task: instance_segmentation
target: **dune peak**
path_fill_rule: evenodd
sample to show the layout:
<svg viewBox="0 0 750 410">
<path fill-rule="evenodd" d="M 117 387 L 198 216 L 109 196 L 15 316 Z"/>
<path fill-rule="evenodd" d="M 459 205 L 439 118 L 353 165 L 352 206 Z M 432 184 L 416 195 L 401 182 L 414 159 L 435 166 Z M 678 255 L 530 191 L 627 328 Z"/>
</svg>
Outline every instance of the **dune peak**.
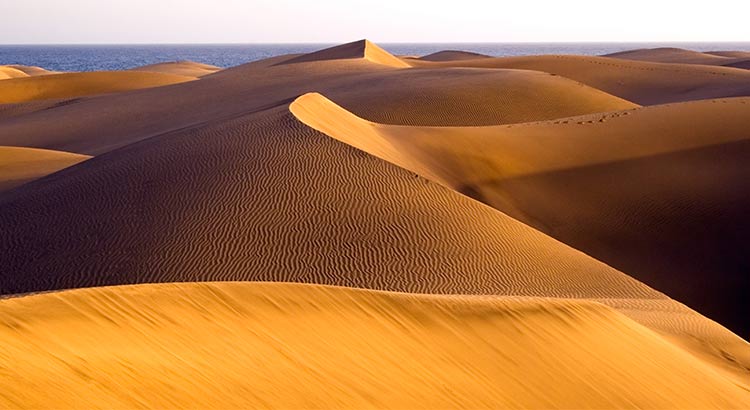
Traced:
<svg viewBox="0 0 750 410">
<path fill-rule="evenodd" d="M 331 60 L 359 59 L 363 59 L 373 63 L 394 67 L 403 68 L 411 67 L 410 65 L 396 57 L 367 39 L 363 39 L 357 41 L 335 46 L 321 50 L 299 56 L 283 62 L 279 65 L 307 62 Z"/>
</svg>

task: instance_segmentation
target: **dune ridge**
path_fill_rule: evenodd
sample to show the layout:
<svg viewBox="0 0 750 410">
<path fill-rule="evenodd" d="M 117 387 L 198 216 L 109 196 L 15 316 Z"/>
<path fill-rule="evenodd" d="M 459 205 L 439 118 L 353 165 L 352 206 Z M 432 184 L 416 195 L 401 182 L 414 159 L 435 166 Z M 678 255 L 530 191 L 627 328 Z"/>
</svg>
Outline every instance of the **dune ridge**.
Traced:
<svg viewBox="0 0 750 410">
<path fill-rule="evenodd" d="M 105 72 L 65 73 L 61 74 L 9 79 L 0 82 L 0 104 L 16 103 L 47 99 L 69 98 L 97 94 L 104 94 L 165 85 L 195 80 L 195 77 L 189 77 L 166 74 L 120 71 Z"/>
<path fill-rule="evenodd" d="M 302 55 L 283 62 L 280 64 L 290 64 L 306 62 L 347 59 L 363 59 L 370 62 L 386 66 L 397 68 L 409 68 L 410 64 L 394 56 L 368 40 L 365 39 L 353 42 Z"/>
<path fill-rule="evenodd" d="M 647 329 L 604 306 L 585 301 L 398 294 L 307 285 L 263 283 L 187 283 L 87 289 L 0 300 L 0 337 L 8 342 L 0 354 L 0 362 L 6 370 L 0 376 L 4 388 L 0 395 L 2 406 L 116 408 L 139 407 L 175 408 L 180 407 L 221 408 L 251 407 L 296 408 L 407 408 L 466 407 L 477 408 L 520 407 L 571 408 L 672 407 L 741 408 L 750 405 L 750 393 Z"/>
<path fill-rule="evenodd" d="M 742 216 L 742 204 L 750 204 L 750 197 L 735 186 L 750 175 L 743 164 L 750 142 L 746 129 L 750 128 L 750 98 L 738 98 L 665 105 L 512 126 L 480 127 L 416 127 L 377 124 L 357 117 L 317 93 L 299 97 L 289 108 L 304 123 L 328 135 L 486 203 L 616 267 L 719 320 L 745 335 L 750 329 L 750 323 L 739 313 L 750 284 L 739 262 L 749 250 L 740 237 L 749 227 Z M 713 228 L 689 235 L 681 227 L 687 219 Z M 617 193 L 608 193 L 613 183 L 621 187 Z M 672 280 L 675 270 L 682 274 L 680 282 Z M 723 282 L 715 283 L 715 275 L 720 275 Z M 733 283 L 729 290 L 721 283 Z"/>
<path fill-rule="evenodd" d="M 130 69 L 130 71 L 134 71 L 155 72 L 176 75 L 191 77 L 200 77 L 218 72 L 222 69 L 216 66 L 190 61 L 178 61 L 174 62 L 167 62 L 141 66 Z"/>
<path fill-rule="evenodd" d="M 64 152 L 29 148 L 0 146 L 0 193 L 15 187 L 58 171 L 86 160 L 90 158 L 89 156 Z"/>
<path fill-rule="evenodd" d="M 464 60 L 482 58 L 489 58 L 490 56 L 478 53 L 456 50 L 442 50 L 434 53 L 419 57 L 418 60 L 431 61 L 449 61 Z"/>
</svg>

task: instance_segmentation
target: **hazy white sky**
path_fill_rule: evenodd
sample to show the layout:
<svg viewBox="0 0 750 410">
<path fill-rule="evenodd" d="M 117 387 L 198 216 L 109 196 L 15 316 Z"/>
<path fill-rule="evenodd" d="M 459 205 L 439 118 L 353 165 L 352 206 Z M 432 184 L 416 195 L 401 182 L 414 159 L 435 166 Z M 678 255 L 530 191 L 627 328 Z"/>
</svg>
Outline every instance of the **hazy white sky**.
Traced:
<svg viewBox="0 0 750 410">
<path fill-rule="evenodd" d="M 564 41 L 750 41 L 750 0 L 713 0 L 709 1 L 643 0 L 610 1 L 576 0 L 545 1 L 537 0 L 498 1 L 484 0 L 310 0 L 0 0 L 0 43 L 11 44 L 34 43 L 197 43 L 313 42 L 336 43 L 365 38 L 378 42 L 469 42 Z"/>
</svg>

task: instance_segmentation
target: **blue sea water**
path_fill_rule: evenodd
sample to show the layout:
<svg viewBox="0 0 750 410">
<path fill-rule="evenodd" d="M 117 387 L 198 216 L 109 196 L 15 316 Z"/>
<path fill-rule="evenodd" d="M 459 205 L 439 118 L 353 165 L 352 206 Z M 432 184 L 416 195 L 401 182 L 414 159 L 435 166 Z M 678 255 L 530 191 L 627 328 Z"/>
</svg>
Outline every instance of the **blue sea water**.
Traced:
<svg viewBox="0 0 750 410">
<path fill-rule="evenodd" d="M 277 55 L 308 52 L 327 47 L 332 44 L 204 44 L 198 45 L 0 45 L 0 65 L 11 64 L 31 65 L 59 71 L 88 71 L 125 69 L 158 62 L 188 60 L 224 67 L 229 67 Z M 750 51 L 750 42 L 729 43 L 449 43 L 379 44 L 395 55 L 423 55 L 446 49 L 456 49 L 496 56 L 506 56 L 548 54 L 565 54 L 598 55 L 639 48 L 676 47 L 700 51 L 723 50 L 733 50 Z"/>
</svg>

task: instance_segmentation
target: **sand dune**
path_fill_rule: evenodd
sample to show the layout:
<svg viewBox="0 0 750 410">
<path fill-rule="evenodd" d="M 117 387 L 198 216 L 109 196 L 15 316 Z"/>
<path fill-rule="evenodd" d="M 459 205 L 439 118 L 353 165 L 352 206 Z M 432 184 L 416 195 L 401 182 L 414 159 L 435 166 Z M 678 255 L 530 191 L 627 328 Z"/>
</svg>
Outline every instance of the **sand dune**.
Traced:
<svg viewBox="0 0 750 410">
<path fill-rule="evenodd" d="M 0 336 L 3 340 L 0 402 L 3 407 L 170 408 L 232 408 L 243 407 L 301 408 L 530 408 L 662 408 L 742 408 L 750 406 L 750 393 L 649 330 L 602 305 L 583 301 L 531 299 L 420 296 L 304 285 L 245 283 L 154 285 L 77 290 L 0 301 Z"/>
<path fill-rule="evenodd" d="M 564 55 L 557 56 L 533 56 L 490 58 L 442 62 L 412 61 L 413 65 L 423 67 L 449 66 L 522 69 L 541 71 L 564 76 L 641 105 L 649 105 L 683 101 L 750 95 L 750 72 L 727 67 L 686 64 L 670 64 L 628 60 L 605 57 L 599 57 Z"/>
<path fill-rule="evenodd" d="M 0 80 L 15 78 L 21 78 L 28 77 L 28 74 L 20 70 L 10 66 L 0 66 Z"/>
<path fill-rule="evenodd" d="M 394 56 L 368 40 L 361 40 L 329 48 L 319 51 L 302 55 L 284 62 L 283 64 L 288 64 L 326 60 L 355 59 L 364 59 L 373 63 L 399 68 L 405 68 L 411 66 L 402 60 Z"/>
<path fill-rule="evenodd" d="M 483 58 L 490 58 L 488 56 L 478 53 L 455 50 L 445 50 L 423 56 L 418 58 L 421 60 L 430 61 L 451 61 L 472 59 Z"/>
<path fill-rule="evenodd" d="M 12 64 L 14 65 L 8 65 L 4 67 L 10 67 L 23 72 L 29 76 L 33 77 L 38 76 L 54 74 L 58 74 L 61 72 L 55 71 L 51 71 L 40 67 L 34 66 L 18 65 Z"/>
<path fill-rule="evenodd" d="M 160 63 L 133 68 L 131 71 L 137 71 L 154 72 L 177 75 L 191 77 L 200 77 L 214 73 L 221 70 L 221 68 L 211 65 L 188 61 L 180 61 L 178 62 L 172 62 Z"/>
<path fill-rule="evenodd" d="M 712 54 L 677 48 L 653 48 L 651 49 L 643 49 L 631 50 L 604 55 L 604 57 L 611 57 L 621 59 L 665 63 L 696 64 L 711 65 L 723 65 L 732 61 L 732 58 L 725 55 Z"/>
<path fill-rule="evenodd" d="M 81 162 L 89 158 L 88 156 L 63 152 L 28 148 L 0 146 L 0 192 L 7 190 Z"/>
<path fill-rule="evenodd" d="M 95 155 L 150 137 L 212 121 L 222 120 L 288 102 L 309 91 L 323 92 L 357 114 L 375 121 L 398 124 L 429 125 L 482 125 L 539 120 L 596 112 L 632 108 L 634 104 L 564 78 L 519 70 L 467 69 L 446 68 L 411 70 L 400 70 L 360 60 L 342 60 L 276 65 L 288 58 L 280 57 L 224 70 L 200 80 L 171 86 L 88 98 L 41 103 L 35 102 L 19 106 L 0 106 L 0 144 L 43 148 Z M 136 120 L 123 122 L 122 117 Z"/>
<path fill-rule="evenodd" d="M 15 78 L 0 82 L 0 104 L 14 103 L 46 99 L 56 99 L 117 92 L 151 87 L 155 87 L 194 80 L 196 78 L 173 75 L 154 73 L 130 72 L 101 72 L 67 73 L 50 76 L 41 76 L 30 78 Z"/>
<path fill-rule="evenodd" d="M 379 125 L 359 119 L 320 95 L 311 94 L 298 99 L 290 109 L 306 124 L 337 139 L 487 203 L 654 286 L 744 334 L 750 333 L 750 324 L 741 311 L 750 283 L 740 261 L 750 250 L 742 236 L 750 227 L 743 213 L 750 204 L 749 195 L 735 188 L 750 177 L 744 164 L 750 140 L 750 99 L 742 98 L 667 105 L 508 127 L 427 128 Z M 684 224 L 705 226 L 702 232 L 694 232 Z M 680 281 L 673 280 L 675 272 L 680 272 Z"/>
</svg>

